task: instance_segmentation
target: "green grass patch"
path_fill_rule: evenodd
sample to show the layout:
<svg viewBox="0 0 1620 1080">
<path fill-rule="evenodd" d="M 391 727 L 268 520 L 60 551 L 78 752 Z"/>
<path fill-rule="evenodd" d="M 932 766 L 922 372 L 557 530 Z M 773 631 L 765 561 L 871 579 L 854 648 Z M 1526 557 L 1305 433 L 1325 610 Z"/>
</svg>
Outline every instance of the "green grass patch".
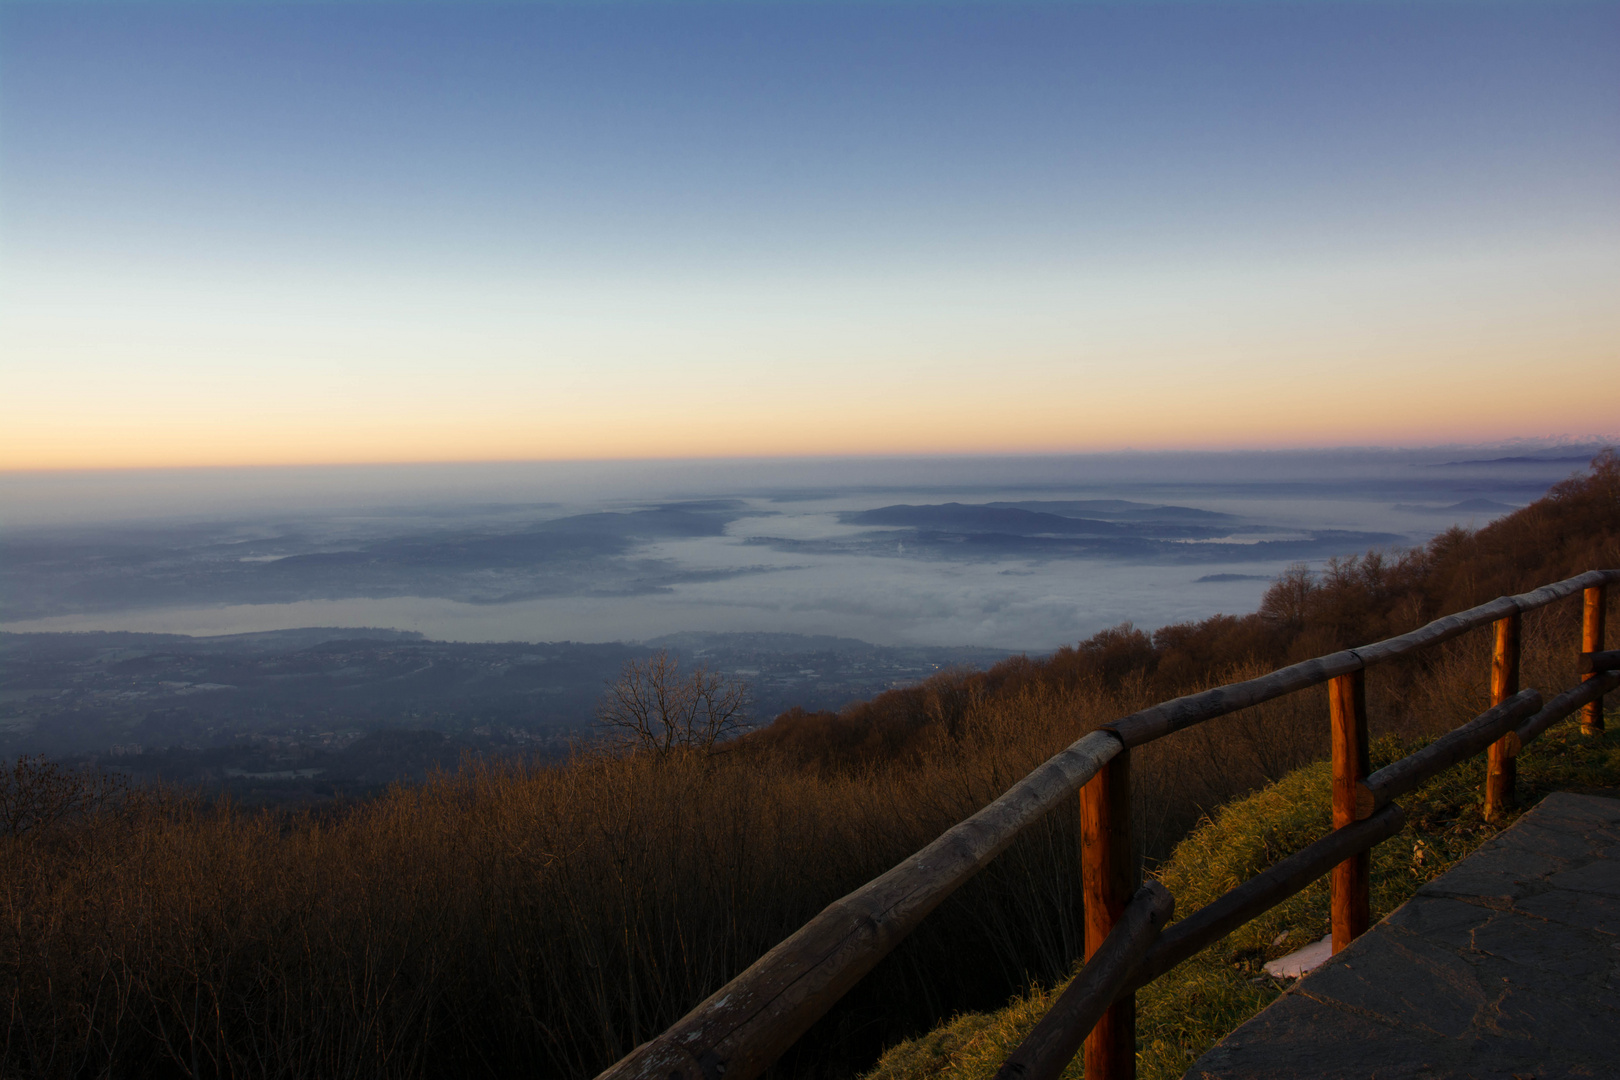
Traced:
<svg viewBox="0 0 1620 1080">
<path fill-rule="evenodd" d="M 1138 1075 L 1145 1080 L 1170 1080 L 1181 1076 L 1198 1056 L 1277 997 L 1285 985 L 1263 974 L 1261 965 L 1322 937 L 1329 931 L 1329 887 L 1325 877 L 1155 981 L 1138 995 Z M 1324 761 L 1298 770 L 1264 789 L 1218 808 L 1184 839 L 1155 874 L 1176 898 L 1178 916 L 1187 915 L 1330 830 L 1330 769 Z M 1404 831 L 1373 849 L 1372 903 L 1374 919 L 1382 918 L 1519 816 L 1494 825 L 1481 817 L 1485 759 L 1481 756 L 1448 770 L 1400 802 L 1408 813 Z M 997 1012 L 962 1014 L 925 1035 L 890 1048 L 865 1080 L 966 1080 L 990 1077 L 1043 1014 L 1067 982 L 1051 988 L 1033 987 Z M 1547 732 L 1519 757 L 1518 790 L 1521 806 L 1532 806 L 1551 791 L 1620 786 L 1620 733 L 1584 736 L 1573 719 Z M 1422 747 L 1423 741 L 1380 740 L 1371 748 L 1374 770 Z M 1063 1075 L 1068 1079 L 1083 1075 L 1078 1058 Z"/>
</svg>

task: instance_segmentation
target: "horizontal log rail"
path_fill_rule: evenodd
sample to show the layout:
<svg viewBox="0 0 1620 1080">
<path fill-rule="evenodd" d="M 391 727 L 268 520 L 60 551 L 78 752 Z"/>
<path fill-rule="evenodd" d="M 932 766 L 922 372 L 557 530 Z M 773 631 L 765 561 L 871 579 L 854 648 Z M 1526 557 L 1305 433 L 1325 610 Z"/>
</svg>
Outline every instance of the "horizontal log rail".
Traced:
<svg viewBox="0 0 1620 1080">
<path fill-rule="evenodd" d="M 748 1080 L 759 1075 L 948 896 L 1008 847 L 1023 830 L 1085 787 L 1127 774 L 1127 751 L 1176 731 L 1330 681 L 1335 718 L 1335 830 L 1159 934 L 1169 914 L 1151 886 L 1103 917 L 1088 913 L 1088 958 L 1060 1016 L 1043 1033 L 1044 1056 L 1024 1058 L 1018 1078 L 1040 1077 L 1052 1050 L 1087 1038 L 1088 1080 L 1123 1080 L 1134 1075 L 1134 990 L 1331 871 L 1334 875 L 1335 949 L 1366 928 L 1368 850 L 1402 828 L 1403 814 L 1391 800 L 1435 774 L 1489 747 L 1493 769 L 1487 795 L 1511 803 L 1515 754 L 1550 725 L 1584 707 L 1583 730 L 1602 730 L 1601 697 L 1620 687 L 1614 651 L 1604 652 L 1602 612 L 1608 583 L 1620 581 L 1620 569 L 1588 573 L 1436 620 L 1407 634 L 1285 667 L 1265 676 L 1174 699 L 1104 725 L 1053 756 L 992 802 L 886 873 L 834 902 L 664 1032 L 600 1074 L 599 1080 Z M 1431 647 L 1491 623 L 1497 628 L 1492 708 L 1419 752 L 1370 775 L 1365 773 L 1366 727 L 1360 675 L 1368 667 Z M 1584 592 L 1583 683 L 1544 704 L 1534 690 L 1518 691 L 1518 621 L 1522 614 Z M 1117 877 L 1131 847 L 1128 816 L 1111 814 L 1106 829 L 1089 837 L 1100 848 L 1086 857 L 1087 892 L 1097 891 L 1093 873 Z M 1100 1015 L 1116 1018 L 1087 1033 Z"/>
<path fill-rule="evenodd" d="M 1438 773 L 1485 750 L 1491 744 L 1514 730 L 1520 722 L 1543 708 L 1539 691 L 1529 689 L 1521 691 L 1462 726 L 1453 730 L 1422 749 L 1379 770 L 1357 787 L 1356 798 L 1357 817 L 1367 817 L 1392 800 L 1415 789 Z"/>
<path fill-rule="evenodd" d="M 1056 1080 L 1079 1050 L 1082 1042 L 1139 966 L 1174 911 L 1174 898 L 1158 881 L 1150 881 L 1141 886 L 1101 948 L 1087 961 L 1079 974 L 999 1069 L 994 1080 Z"/>
<path fill-rule="evenodd" d="M 1233 889 L 1191 915 L 1172 924 L 1160 935 L 1127 985 L 1128 992 L 1134 992 L 1259 915 L 1306 888 L 1344 860 L 1369 849 L 1399 832 L 1406 822 L 1403 809 L 1391 803 L 1367 819 L 1341 829 L 1337 829 Z"/>
<path fill-rule="evenodd" d="M 1268 701 L 1437 644 L 1509 616 L 1533 610 L 1611 581 L 1620 581 L 1620 570 L 1594 571 L 1517 596 L 1505 597 L 1434 621 L 1417 630 L 1373 644 L 1301 662 L 1257 678 L 1178 698 L 1128 716 L 1103 727 L 1118 734 L 1127 747 L 1134 747 L 1182 729 Z"/>
<path fill-rule="evenodd" d="M 1557 696 L 1540 711 L 1526 720 L 1515 729 L 1514 736 L 1520 746 L 1527 745 L 1552 725 L 1570 715 L 1577 709 L 1583 709 L 1598 701 L 1606 694 L 1620 688 L 1620 671 L 1610 671 Z"/>
<path fill-rule="evenodd" d="M 1599 652 L 1583 652 L 1578 659 L 1577 672 L 1581 674 L 1591 674 L 1620 669 L 1620 650 L 1610 650 Z"/>
</svg>

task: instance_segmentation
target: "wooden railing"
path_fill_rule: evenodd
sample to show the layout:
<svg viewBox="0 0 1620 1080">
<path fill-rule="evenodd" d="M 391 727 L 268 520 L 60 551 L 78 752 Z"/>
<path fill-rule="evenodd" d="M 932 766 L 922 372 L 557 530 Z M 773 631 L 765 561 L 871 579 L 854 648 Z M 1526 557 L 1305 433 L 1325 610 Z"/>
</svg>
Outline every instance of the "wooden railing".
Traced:
<svg viewBox="0 0 1620 1080">
<path fill-rule="evenodd" d="M 748 1080 L 762 1072 L 951 893 L 1005 849 L 1023 829 L 1079 791 L 1085 963 L 1079 974 L 997 1075 L 1025 1080 L 1057 1077 L 1083 1042 L 1088 1080 L 1124 1080 L 1135 1075 L 1135 990 L 1326 874 L 1332 873 L 1332 942 L 1335 953 L 1369 928 L 1369 849 L 1401 829 L 1404 814 L 1392 801 L 1437 773 L 1484 750 L 1488 756 L 1484 812 L 1493 819 L 1513 807 L 1517 753 L 1551 725 L 1581 708 L 1589 732 L 1603 728 L 1601 697 L 1620 686 L 1620 651 L 1603 651 L 1606 589 L 1620 569 L 1586 574 L 1437 620 L 1411 633 L 1292 665 L 1264 676 L 1181 697 L 1125 717 L 1085 736 L 1041 765 L 995 800 L 889 871 L 833 903 L 664 1032 L 602 1073 L 599 1080 Z M 1326 682 L 1331 714 L 1333 832 L 1173 924 L 1173 900 L 1158 883 L 1140 884 L 1141 868 L 1131 842 L 1129 774 L 1132 749 L 1187 727 Z M 1495 626 L 1490 709 L 1420 751 L 1369 775 L 1364 670 L 1488 625 Z M 1580 593 L 1584 597 L 1580 684 L 1549 701 L 1519 685 L 1519 633 L 1522 614 Z"/>
</svg>

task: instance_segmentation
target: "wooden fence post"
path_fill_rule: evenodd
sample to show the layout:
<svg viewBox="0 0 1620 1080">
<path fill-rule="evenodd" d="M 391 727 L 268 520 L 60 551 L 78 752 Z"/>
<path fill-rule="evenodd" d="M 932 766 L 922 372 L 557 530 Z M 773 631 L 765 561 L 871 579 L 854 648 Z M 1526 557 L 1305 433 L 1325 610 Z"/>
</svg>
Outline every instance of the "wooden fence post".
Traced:
<svg viewBox="0 0 1620 1080">
<path fill-rule="evenodd" d="M 1358 821 L 1358 790 L 1370 773 L 1364 671 L 1358 670 L 1329 680 L 1331 726 L 1333 823 L 1336 830 Z M 1364 851 L 1334 866 L 1331 877 L 1332 950 L 1336 954 L 1368 929 L 1370 918 L 1370 853 Z"/>
<path fill-rule="evenodd" d="M 1081 788 L 1081 860 L 1084 913 L 1084 953 L 1087 961 L 1095 954 L 1122 916 L 1138 885 L 1139 869 L 1134 850 L 1130 806 L 1129 750 L 1121 751 Z M 1119 998 L 1102 1016 L 1084 1042 L 1084 1069 L 1087 1080 L 1135 1080 L 1135 997 L 1131 995 Z"/>
<path fill-rule="evenodd" d="M 1602 584 L 1585 589 L 1584 594 L 1582 647 L 1583 652 L 1596 652 L 1604 650 L 1606 595 L 1606 584 Z M 1604 730 L 1602 697 L 1600 697 L 1583 707 L 1581 727 L 1584 734 L 1595 734 Z M 1598 677 L 1599 673 L 1593 672 L 1582 676 L 1582 682 Z"/>
<path fill-rule="evenodd" d="M 1521 614 L 1516 613 L 1496 621 L 1490 684 L 1490 705 L 1496 706 L 1519 691 Z M 1488 747 L 1484 813 L 1487 820 L 1495 820 L 1515 806 L 1517 739 L 1510 733 Z"/>
</svg>

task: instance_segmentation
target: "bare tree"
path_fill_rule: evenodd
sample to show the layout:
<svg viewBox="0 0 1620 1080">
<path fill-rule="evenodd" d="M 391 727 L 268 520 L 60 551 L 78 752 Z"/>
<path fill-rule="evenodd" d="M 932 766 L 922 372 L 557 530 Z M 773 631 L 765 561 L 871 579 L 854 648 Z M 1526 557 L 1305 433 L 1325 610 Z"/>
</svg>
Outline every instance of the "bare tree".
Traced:
<svg viewBox="0 0 1620 1080">
<path fill-rule="evenodd" d="M 664 649 L 644 661 L 627 661 L 618 679 L 610 684 L 597 707 L 597 723 L 607 730 L 609 740 L 627 749 L 664 755 L 681 750 L 711 751 L 716 744 L 745 728 L 752 700 L 746 680 L 721 674 L 699 664 L 683 677 L 677 660 Z"/>
</svg>

